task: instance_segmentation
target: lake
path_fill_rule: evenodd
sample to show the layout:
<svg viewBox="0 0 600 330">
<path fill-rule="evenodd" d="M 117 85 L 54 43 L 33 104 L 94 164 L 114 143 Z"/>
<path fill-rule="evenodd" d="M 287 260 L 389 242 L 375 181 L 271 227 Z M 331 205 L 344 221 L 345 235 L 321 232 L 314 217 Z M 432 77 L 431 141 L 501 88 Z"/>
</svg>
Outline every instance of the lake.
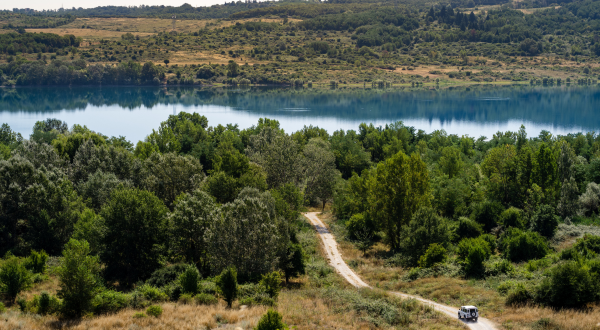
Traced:
<svg viewBox="0 0 600 330">
<path fill-rule="evenodd" d="M 380 89 L 350 88 L 326 89 L 254 87 L 242 88 L 166 88 L 114 87 L 34 88 L 0 88 L 0 123 L 8 123 L 12 129 L 28 137 L 35 122 L 49 118 L 58 118 L 68 123 L 86 125 L 93 130 L 109 136 L 123 135 L 133 142 L 141 140 L 170 115 L 182 111 L 199 113 L 207 117 L 211 126 L 232 123 L 246 128 L 256 124 L 259 118 L 266 117 L 279 120 L 286 132 L 293 132 L 307 125 L 319 126 L 329 131 L 355 129 L 363 122 L 383 125 L 397 121 L 427 132 L 443 128 L 450 134 L 491 137 L 497 131 L 517 131 L 521 124 L 525 125 L 529 136 L 537 136 L 541 130 L 547 130 L 556 135 L 600 130 L 600 89 L 596 87 L 562 86 L 558 87 L 504 86 L 481 85 L 433 89 L 406 89 L 396 88 Z"/>
</svg>

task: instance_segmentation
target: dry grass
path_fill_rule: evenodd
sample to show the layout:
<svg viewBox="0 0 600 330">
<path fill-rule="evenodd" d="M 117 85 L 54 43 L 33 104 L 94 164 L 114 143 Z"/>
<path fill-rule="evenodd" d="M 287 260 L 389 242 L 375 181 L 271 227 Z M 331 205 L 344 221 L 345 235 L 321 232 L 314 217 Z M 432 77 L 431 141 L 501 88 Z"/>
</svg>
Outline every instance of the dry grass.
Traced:
<svg viewBox="0 0 600 330">
<path fill-rule="evenodd" d="M 557 311 L 547 308 L 532 307 L 512 308 L 507 309 L 501 313 L 496 313 L 492 318 L 506 329 L 552 329 L 577 330 L 600 329 L 600 307 L 597 306 L 588 311 L 575 311 L 569 310 Z"/>
<path fill-rule="evenodd" d="M 253 307 L 242 310 L 237 306 L 229 310 L 222 301 L 218 306 L 186 305 L 171 303 L 162 304 L 163 313 L 159 318 L 151 317 L 134 318 L 133 315 L 138 311 L 131 309 L 126 309 L 114 314 L 95 317 L 74 321 L 60 321 L 54 316 L 24 315 L 13 310 L 2 314 L 0 320 L 0 329 L 38 329 L 42 330 L 51 329 L 95 330 L 116 329 L 184 329 L 194 330 L 199 329 L 232 328 L 239 327 L 243 329 L 252 329 L 267 309 L 263 307 Z"/>
</svg>

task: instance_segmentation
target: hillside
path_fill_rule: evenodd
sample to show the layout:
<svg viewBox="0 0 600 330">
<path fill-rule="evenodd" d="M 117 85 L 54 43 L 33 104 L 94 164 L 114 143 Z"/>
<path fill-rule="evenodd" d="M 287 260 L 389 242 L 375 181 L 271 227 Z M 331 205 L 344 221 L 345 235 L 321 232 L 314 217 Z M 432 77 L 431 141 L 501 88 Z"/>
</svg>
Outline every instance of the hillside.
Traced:
<svg viewBox="0 0 600 330">
<path fill-rule="evenodd" d="M 6 85 L 189 84 L 338 84 L 374 85 L 401 84 L 449 84 L 466 82 L 556 84 L 567 83 L 592 84 L 597 82 L 599 48 L 597 33 L 600 28 L 597 3 L 589 0 L 562 3 L 551 6 L 530 2 L 487 3 L 463 2 L 442 3 L 426 2 L 273 3 L 233 4 L 210 7 L 133 7 L 126 15 L 117 6 L 112 11 L 105 8 L 34 14 L 2 13 L 0 23 L 5 28 L 0 40 L 2 83 Z M 42 33 L 72 36 L 76 41 L 62 45 L 37 40 Z M 52 70 L 63 66 L 63 76 L 56 80 Z M 175 29 L 163 12 L 176 15 Z M 20 30 L 22 34 L 11 32 L 11 27 Z M 150 66 L 142 73 L 144 63 Z M 61 27 L 45 28 L 54 24 Z"/>
</svg>

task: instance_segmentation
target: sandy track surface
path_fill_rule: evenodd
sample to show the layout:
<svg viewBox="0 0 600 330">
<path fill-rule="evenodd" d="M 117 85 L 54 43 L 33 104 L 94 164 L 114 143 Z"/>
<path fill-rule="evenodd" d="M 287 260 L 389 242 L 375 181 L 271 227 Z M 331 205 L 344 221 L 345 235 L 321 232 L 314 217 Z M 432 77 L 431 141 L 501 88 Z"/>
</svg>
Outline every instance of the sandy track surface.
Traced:
<svg viewBox="0 0 600 330">
<path fill-rule="evenodd" d="M 318 212 L 308 212 L 303 214 L 311 223 L 315 228 L 321 239 L 326 251 L 329 263 L 335 268 L 338 273 L 354 286 L 359 288 L 363 287 L 368 288 L 372 287 L 363 281 L 344 261 L 338 249 L 337 243 L 334 237 L 328 230 L 321 220 L 317 216 Z M 389 292 L 392 294 L 405 298 L 412 298 L 429 305 L 435 309 L 449 316 L 457 319 L 458 307 L 453 307 L 437 303 L 420 297 L 397 292 Z M 484 318 L 479 318 L 477 322 L 461 320 L 468 328 L 475 330 L 495 330 L 496 328 L 492 322 Z"/>
</svg>

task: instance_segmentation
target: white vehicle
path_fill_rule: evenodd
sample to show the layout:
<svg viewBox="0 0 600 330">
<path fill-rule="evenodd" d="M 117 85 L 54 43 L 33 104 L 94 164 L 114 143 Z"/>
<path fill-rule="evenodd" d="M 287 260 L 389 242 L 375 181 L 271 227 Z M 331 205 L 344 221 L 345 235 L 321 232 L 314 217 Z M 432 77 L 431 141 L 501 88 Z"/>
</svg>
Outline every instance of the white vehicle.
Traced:
<svg viewBox="0 0 600 330">
<path fill-rule="evenodd" d="M 478 309 L 474 306 L 461 306 L 460 310 L 458 312 L 458 318 L 461 319 L 469 319 L 474 321 L 477 322 L 478 316 Z"/>
</svg>

